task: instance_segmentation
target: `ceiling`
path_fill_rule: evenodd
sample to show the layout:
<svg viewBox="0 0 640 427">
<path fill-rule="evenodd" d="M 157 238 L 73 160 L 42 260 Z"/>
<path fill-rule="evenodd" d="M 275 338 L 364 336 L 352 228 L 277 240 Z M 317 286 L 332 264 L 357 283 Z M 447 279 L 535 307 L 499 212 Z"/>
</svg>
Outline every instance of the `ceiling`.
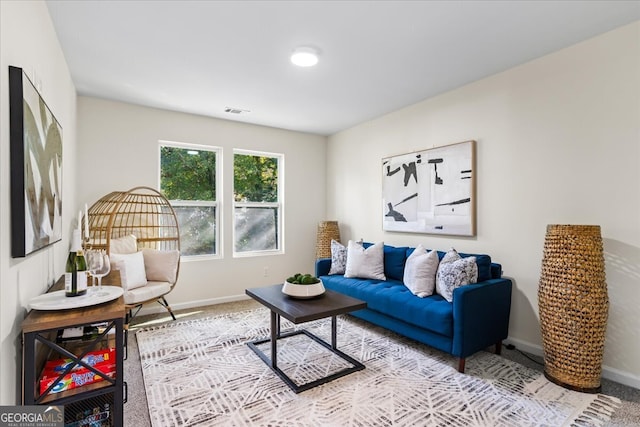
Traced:
<svg viewBox="0 0 640 427">
<path fill-rule="evenodd" d="M 258 1 L 81 1 L 51 0 L 47 4 L 75 85 L 79 94 L 195 114 L 324 135 L 328 135 L 531 60 L 628 23 L 640 19 L 640 1 Z M 292 49 L 308 44 L 321 50 L 320 62 L 313 68 L 298 68 L 288 61 Z M 239 114 L 225 113 L 227 107 L 250 111 Z"/>
</svg>

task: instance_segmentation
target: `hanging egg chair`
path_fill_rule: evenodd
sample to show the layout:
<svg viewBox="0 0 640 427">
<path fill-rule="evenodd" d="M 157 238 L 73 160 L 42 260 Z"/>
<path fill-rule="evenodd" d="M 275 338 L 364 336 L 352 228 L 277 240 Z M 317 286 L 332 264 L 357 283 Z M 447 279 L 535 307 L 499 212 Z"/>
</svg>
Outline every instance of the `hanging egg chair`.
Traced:
<svg viewBox="0 0 640 427">
<path fill-rule="evenodd" d="M 101 198 L 88 209 L 88 220 L 89 236 L 85 243 L 85 249 L 105 249 L 113 261 L 112 271 L 107 278 L 109 283 L 121 285 L 124 289 L 124 299 L 128 314 L 127 323 L 140 309 L 146 303 L 157 302 L 164 306 L 175 321 L 175 317 L 165 298 L 167 294 L 173 290 L 177 281 L 180 263 L 180 236 L 177 218 L 174 210 L 167 199 L 155 189 L 148 187 L 136 187 L 126 191 L 114 191 Z"/>
</svg>

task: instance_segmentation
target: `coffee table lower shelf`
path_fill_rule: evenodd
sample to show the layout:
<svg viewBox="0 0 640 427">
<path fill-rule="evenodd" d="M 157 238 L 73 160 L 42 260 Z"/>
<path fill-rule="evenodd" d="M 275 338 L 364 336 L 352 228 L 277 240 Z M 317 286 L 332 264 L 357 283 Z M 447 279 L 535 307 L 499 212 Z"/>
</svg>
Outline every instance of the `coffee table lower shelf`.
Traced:
<svg viewBox="0 0 640 427">
<path fill-rule="evenodd" d="M 325 377 L 300 385 L 296 384 L 285 372 L 278 368 L 276 358 L 275 363 L 261 350 L 256 346 L 272 341 L 271 337 L 247 343 L 247 344 L 270 368 L 275 373 L 296 393 L 302 392 L 329 382 L 365 368 L 363 364 L 337 349 L 335 345 L 331 345 L 307 330 L 298 330 L 277 335 L 276 341 L 282 339 L 293 336 L 303 334 L 310 338 L 344 360 L 353 365 L 352 367 L 343 369 Z M 331 322 L 336 322 L 334 317 Z M 272 348 L 275 347 L 272 342 Z"/>
</svg>

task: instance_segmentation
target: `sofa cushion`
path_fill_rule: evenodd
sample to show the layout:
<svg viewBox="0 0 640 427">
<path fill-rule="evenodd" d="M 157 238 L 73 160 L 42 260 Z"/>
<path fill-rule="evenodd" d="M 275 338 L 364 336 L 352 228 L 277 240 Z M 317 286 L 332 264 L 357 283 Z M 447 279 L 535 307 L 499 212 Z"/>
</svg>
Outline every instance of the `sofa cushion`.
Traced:
<svg viewBox="0 0 640 427">
<path fill-rule="evenodd" d="M 363 279 L 351 279 L 338 276 L 323 276 L 322 280 L 326 288 L 363 300 L 367 302 L 367 308 L 443 335 L 451 337 L 453 333 L 453 306 L 439 295 L 432 295 L 426 298 L 416 298 L 401 281 L 391 279 L 386 281 Z"/>
<path fill-rule="evenodd" d="M 455 288 L 477 282 L 478 278 L 478 268 L 476 262 L 476 258 L 472 256 L 463 258 L 458 254 L 456 250 L 452 248 L 443 258 L 440 262 L 438 269 L 436 281 L 436 288 L 438 293 L 449 302 L 453 302 L 453 292 Z"/>
<path fill-rule="evenodd" d="M 332 275 L 337 274 L 344 274 L 345 272 L 347 257 L 347 248 L 340 243 L 332 239 L 331 242 L 331 265 L 330 270 L 328 274 Z"/>
<path fill-rule="evenodd" d="M 408 247 L 397 247 L 389 245 L 384 245 L 384 273 L 387 278 L 389 278 L 402 281 L 403 279 L 405 264 L 407 257 L 407 253 Z M 364 242 L 363 247 L 367 248 L 374 244 L 373 243 Z"/>
<path fill-rule="evenodd" d="M 435 289 L 436 275 L 439 262 L 437 252 L 433 251 L 427 252 L 425 248 L 420 244 L 411 255 L 407 258 L 404 271 L 403 282 L 408 289 L 415 295 L 421 298 L 434 294 Z"/>
<path fill-rule="evenodd" d="M 385 280 L 384 267 L 384 245 L 381 241 L 365 249 L 362 244 L 349 240 L 347 248 L 347 260 L 344 277 L 351 278 L 363 278 Z"/>
<path fill-rule="evenodd" d="M 492 279 L 491 264 L 491 256 L 484 254 L 476 254 L 458 253 L 462 258 L 475 257 L 477 266 L 478 272 L 477 282 L 480 282 Z"/>
</svg>

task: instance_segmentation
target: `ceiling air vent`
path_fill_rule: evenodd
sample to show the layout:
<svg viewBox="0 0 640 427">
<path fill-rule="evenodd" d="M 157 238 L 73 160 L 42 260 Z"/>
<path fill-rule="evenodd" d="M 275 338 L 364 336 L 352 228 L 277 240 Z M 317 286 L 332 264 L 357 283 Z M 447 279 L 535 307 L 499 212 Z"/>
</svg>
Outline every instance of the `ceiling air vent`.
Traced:
<svg viewBox="0 0 640 427">
<path fill-rule="evenodd" d="M 236 114 L 250 113 L 250 110 L 247 110 L 238 108 L 226 107 L 224 111 L 227 113 Z"/>
</svg>

